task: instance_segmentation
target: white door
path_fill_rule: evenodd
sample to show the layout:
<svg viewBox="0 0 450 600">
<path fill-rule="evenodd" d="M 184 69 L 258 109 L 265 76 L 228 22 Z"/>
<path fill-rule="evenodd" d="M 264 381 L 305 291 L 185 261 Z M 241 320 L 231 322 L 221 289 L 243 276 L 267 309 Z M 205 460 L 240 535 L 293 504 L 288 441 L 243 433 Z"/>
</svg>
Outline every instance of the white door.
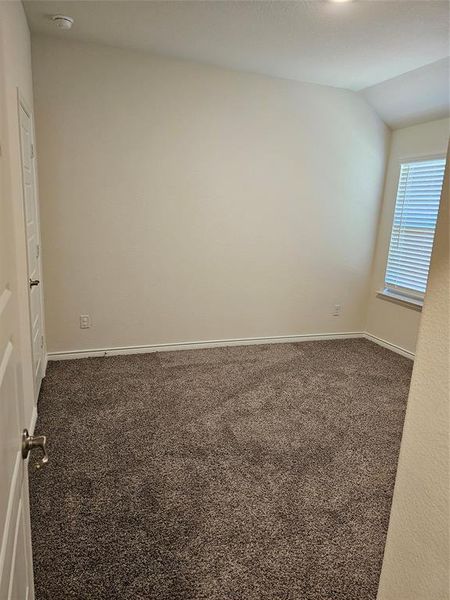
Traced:
<svg viewBox="0 0 450 600">
<path fill-rule="evenodd" d="M 14 219 L 11 197 L 5 183 L 5 156 L 0 154 L 0 533 L 1 537 L 0 554 L 0 600 L 30 600 L 34 598 L 28 494 L 27 463 L 22 459 L 21 444 L 21 431 L 30 424 L 25 422 L 22 377 L 23 366 L 17 342 L 20 336 L 19 306 L 17 290 L 17 273 L 15 252 Z M 4 149 L 4 130 L 0 129 L 0 141 Z"/>
<path fill-rule="evenodd" d="M 19 113 L 22 171 L 24 202 L 25 223 L 27 248 L 30 314 L 35 392 L 36 403 L 44 373 L 44 341 L 43 332 L 41 271 L 39 227 L 38 218 L 34 153 L 33 132 L 31 116 L 23 102 L 19 97 Z"/>
</svg>

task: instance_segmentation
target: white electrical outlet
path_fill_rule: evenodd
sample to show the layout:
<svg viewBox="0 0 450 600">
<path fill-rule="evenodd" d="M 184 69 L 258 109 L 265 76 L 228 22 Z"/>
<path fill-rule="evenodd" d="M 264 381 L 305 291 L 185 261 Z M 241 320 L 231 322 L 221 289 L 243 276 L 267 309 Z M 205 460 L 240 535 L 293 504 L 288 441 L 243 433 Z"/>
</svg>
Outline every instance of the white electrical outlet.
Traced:
<svg viewBox="0 0 450 600">
<path fill-rule="evenodd" d="M 80 315 L 80 328 L 82 329 L 86 329 L 91 327 L 91 320 L 89 315 Z"/>
<path fill-rule="evenodd" d="M 341 305 L 339 304 L 335 304 L 333 308 L 332 315 L 332 316 L 337 317 L 339 317 L 341 312 Z"/>
</svg>

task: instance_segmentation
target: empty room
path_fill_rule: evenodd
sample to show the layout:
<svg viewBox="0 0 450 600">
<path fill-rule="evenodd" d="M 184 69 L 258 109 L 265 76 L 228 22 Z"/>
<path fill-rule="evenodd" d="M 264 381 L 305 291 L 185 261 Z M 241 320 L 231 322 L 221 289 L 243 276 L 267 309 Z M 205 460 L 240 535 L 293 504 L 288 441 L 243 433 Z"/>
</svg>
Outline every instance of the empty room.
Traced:
<svg viewBox="0 0 450 600">
<path fill-rule="evenodd" d="M 0 0 L 0 600 L 450 600 L 449 505 L 449 273 L 450 3 L 432 0 L 144 0 Z"/>
</svg>

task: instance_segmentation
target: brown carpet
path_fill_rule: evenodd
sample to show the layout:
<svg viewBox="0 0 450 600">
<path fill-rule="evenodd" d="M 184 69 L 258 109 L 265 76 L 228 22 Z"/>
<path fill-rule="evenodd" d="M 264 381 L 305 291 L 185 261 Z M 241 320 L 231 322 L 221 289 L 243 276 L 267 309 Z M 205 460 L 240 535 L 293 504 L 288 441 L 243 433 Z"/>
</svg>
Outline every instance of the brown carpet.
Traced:
<svg viewBox="0 0 450 600">
<path fill-rule="evenodd" d="M 363 339 L 212 349 L 68 361 L 49 364 L 40 399 L 37 431 L 49 435 L 50 463 L 45 470 L 31 473 L 31 502 L 37 600 L 375 600 L 385 540 L 412 362 Z"/>
</svg>

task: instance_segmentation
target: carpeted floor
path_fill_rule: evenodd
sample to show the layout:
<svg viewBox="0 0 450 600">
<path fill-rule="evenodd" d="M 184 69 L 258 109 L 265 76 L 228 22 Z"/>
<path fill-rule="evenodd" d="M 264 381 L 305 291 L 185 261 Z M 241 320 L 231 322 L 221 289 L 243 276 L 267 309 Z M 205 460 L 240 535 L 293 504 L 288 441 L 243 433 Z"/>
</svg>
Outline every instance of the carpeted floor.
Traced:
<svg viewBox="0 0 450 600">
<path fill-rule="evenodd" d="M 37 432 L 49 435 L 50 462 L 46 470 L 30 473 L 35 579 L 38 600 L 375 600 L 389 515 L 412 362 L 362 339 L 213 349 L 91 359 L 50 363 L 40 398 Z"/>
</svg>

